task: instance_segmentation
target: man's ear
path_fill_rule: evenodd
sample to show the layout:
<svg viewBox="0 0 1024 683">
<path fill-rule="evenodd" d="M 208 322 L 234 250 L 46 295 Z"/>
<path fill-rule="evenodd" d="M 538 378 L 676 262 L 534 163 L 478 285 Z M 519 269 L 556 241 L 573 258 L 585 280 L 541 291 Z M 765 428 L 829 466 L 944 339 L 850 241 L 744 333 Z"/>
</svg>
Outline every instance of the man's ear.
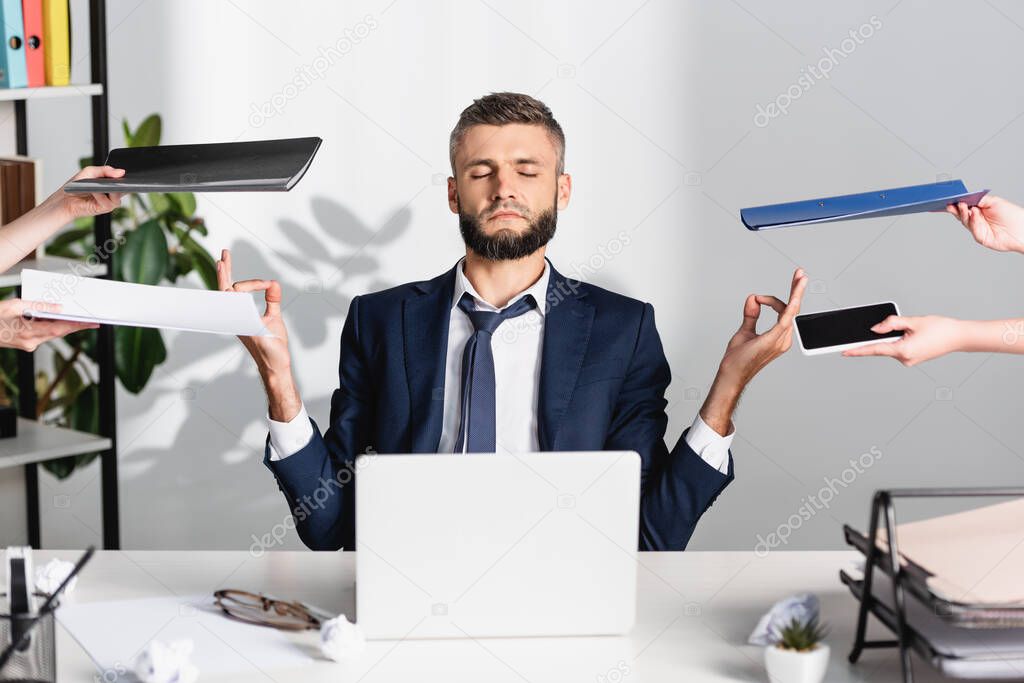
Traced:
<svg viewBox="0 0 1024 683">
<path fill-rule="evenodd" d="M 453 177 L 449 177 L 447 181 L 448 185 L 448 193 L 449 207 L 452 213 L 458 214 L 460 211 L 460 202 L 457 187 L 457 183 Z"/>
<path fill-rule="evenodd" d="M 560 211 L 566 208 L 570 199 L 572 188 L 572 179 L 569 173 L 564 173 L 559 176 L 557 183 L 558 192 L 557 195 L 557 207 Z"/>
</svg>

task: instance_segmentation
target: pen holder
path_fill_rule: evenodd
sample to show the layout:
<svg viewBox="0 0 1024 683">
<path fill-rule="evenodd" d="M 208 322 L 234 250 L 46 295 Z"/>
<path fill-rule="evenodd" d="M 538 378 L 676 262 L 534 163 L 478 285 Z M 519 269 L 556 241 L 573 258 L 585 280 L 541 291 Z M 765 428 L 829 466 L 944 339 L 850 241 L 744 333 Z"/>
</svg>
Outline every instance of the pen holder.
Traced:
<svg viewBox="0 0 1024 683">
<path fill-rule="evenodd" d="M 56 683 L 55 627 L 54 612 L 50 611 L 32 628 L 30 643 L 24 650 L 16 651 L 0 671 L 0 683 L 22 682 L 27 683 Z M 0 654 L 11 646 L 13 630 L 19 632 L 35 619 L 35 615 L 13 615 L 9 613 L 9 606 L 6 595 L 0 594 Z M 37 593 L 40 600 L 46 598 Z"/>
</svg>

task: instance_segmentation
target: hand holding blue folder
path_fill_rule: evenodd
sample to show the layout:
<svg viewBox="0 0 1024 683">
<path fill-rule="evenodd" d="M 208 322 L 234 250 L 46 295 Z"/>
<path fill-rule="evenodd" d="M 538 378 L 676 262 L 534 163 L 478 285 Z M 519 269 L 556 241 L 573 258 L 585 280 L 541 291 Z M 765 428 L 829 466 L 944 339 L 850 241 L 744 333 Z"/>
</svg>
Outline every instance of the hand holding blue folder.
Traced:
<svg viewBox="0 0 1024 683">
<path fill-rule="evenodd" d="M 949 180 L 935 183 L 799 201 L 741 209 L 741 220 L 750 231 L 838 221 L 899 215 L 933 211 L 944 211 L 948 205 L 962 202 L 974 207 L 989 190 L 969 191 L 961 180 Z"/>
<path fill-rule="evenodd" d="M 1001 252 L 1013 252 L 1024 253 L 1024 207 L 992 194 L 988 194 L 978 202 L 976 206 L 968 206 L 964 203 L 950 205 L 945 210 L 955 217 L 972 235 L 977 243 L 987 248 Z"/>
</svg>

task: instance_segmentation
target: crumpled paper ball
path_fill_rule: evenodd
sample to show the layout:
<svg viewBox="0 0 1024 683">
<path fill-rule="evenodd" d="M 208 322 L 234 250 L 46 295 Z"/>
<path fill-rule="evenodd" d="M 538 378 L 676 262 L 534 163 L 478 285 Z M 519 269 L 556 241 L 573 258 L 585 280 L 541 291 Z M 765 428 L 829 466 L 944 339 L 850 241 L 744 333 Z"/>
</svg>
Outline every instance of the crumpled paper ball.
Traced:
<svg viewBox="0 0 1024 683">
<path fill-rule="evenodd" d="M 41 567 L 37 568 L 35 574 L 35 584 L 36 590 L 49 595 L 55 591 L 74 568 L 74 563 L 54 558 Z M 61 595 L 66 597 L 72 593 L 77 583 L 78 578 L 76 575 L 69 583 Z"/>
<path fill-rule="evenodd" d="M 188 638 L 167 643 L 157 640 L 152 641 L 146 645 L 136 658 L 134 664 L 134 672 L 142 683 L 194 683 L 198 677 L 198 669 L 189 661 L 194 645 L 193 641 Z"/>
<path fill-rule="evenodd" d="M 820 605 L 818 597 L 811 593 L 799 593 L 776 602 L 768 612 L 762 616 L 748 639 L 748 643 L 752 645 L 772 645 L 778 642 L 781 629 L 790 624 L 795 617 L 800 623 L 805 623 L 819 615 Z"/>
<path fill-rule="evenodd" d="M 321 625 L 320 634 L 320 648 L 325 657 L 338 662 L 344 661 L 358 657 L 365 649 L 365 637 L 360 627 L 348 621 L 345 615 L 341 614 L 337 617 L 326 621 Z"/>
</svg>

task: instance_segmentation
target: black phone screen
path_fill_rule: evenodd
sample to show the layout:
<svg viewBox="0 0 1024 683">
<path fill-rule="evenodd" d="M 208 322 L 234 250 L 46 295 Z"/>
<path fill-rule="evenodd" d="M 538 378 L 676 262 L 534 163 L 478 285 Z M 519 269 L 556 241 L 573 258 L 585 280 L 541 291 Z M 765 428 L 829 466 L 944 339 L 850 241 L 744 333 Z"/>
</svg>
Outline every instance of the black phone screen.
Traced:
<svg viewBox="0 0 1024 683">
<path fill-rule="evenodd" d="M 871 327 L 898 312 L 892 302 L 799 315 L 795 319 L 804 349 L 811 350 L 873 340 L 903 337 L 903 331 L 894 331 L 882 334 L 871 331 Z"/>
</svg>

